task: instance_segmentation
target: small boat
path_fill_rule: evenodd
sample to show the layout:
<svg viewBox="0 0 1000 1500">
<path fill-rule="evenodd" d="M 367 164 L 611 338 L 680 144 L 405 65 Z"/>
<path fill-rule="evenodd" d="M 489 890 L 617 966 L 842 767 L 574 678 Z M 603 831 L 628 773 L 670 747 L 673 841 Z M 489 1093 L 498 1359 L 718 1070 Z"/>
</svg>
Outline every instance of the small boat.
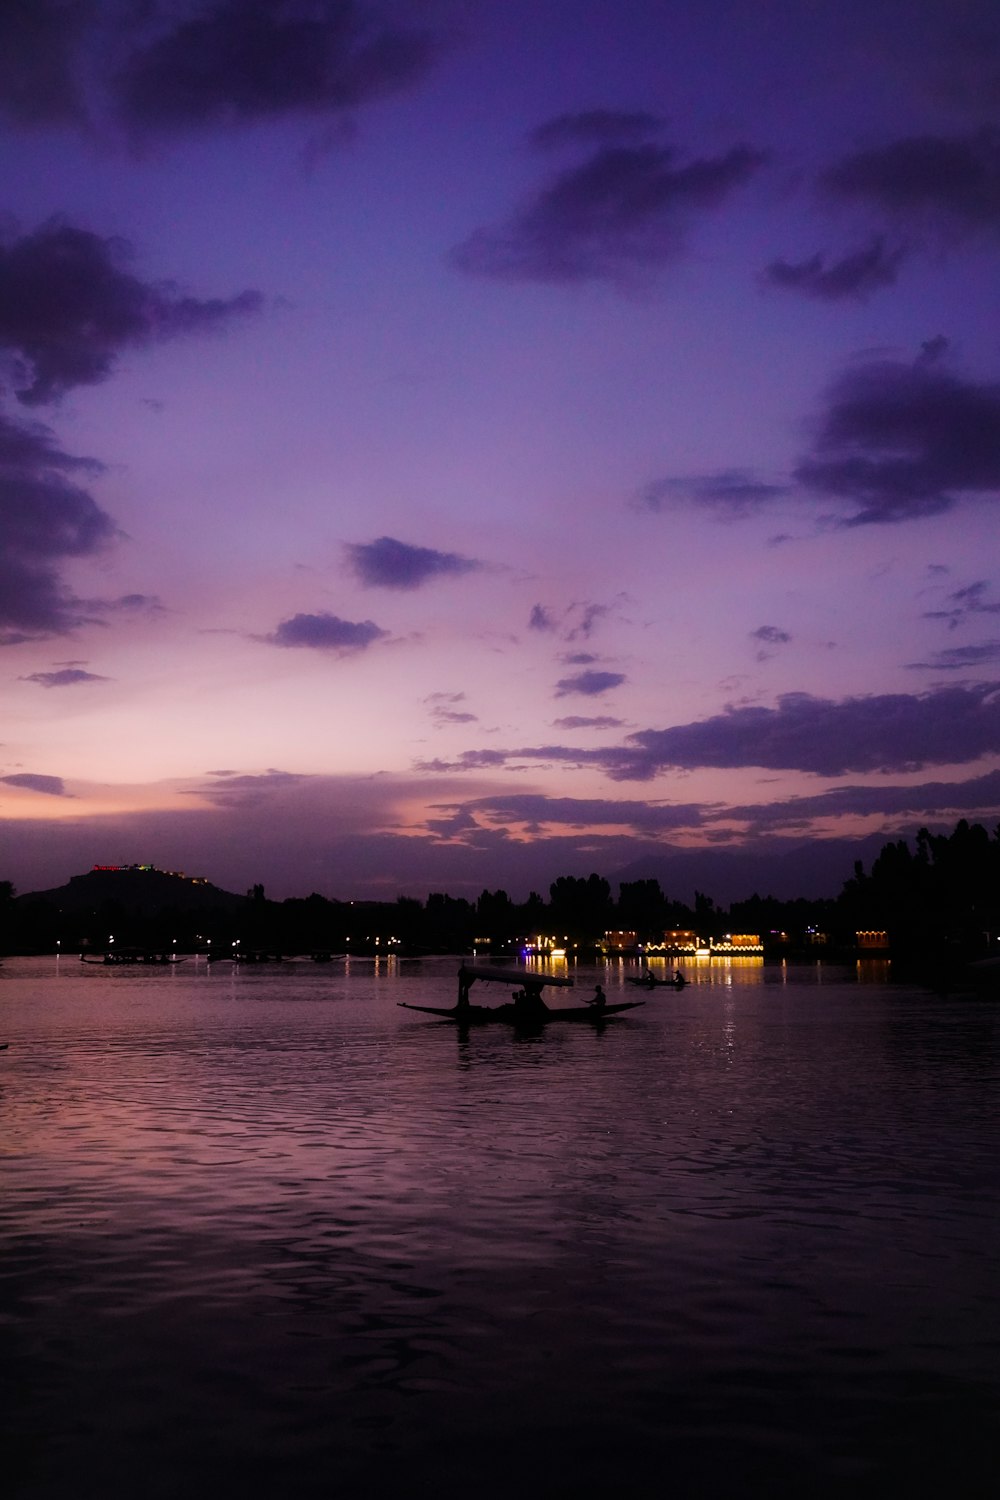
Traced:
<svg viewBox="0 0 1000 1500">
<path fill-rule="evenodd" d="M 131 949 L 123 949 L 105 952 L 101 957 L 94 957 L 81 953 L 81 962 L 115 967 L 128 966 L 155 966 L 159 967 L 176 965 L 184 962 L 186 958 L 177 955 Z"/>
<path fill-rule="evenodd" d="M 641 988 L 650 989 L 664 987 L 679 990 L 683 989 L 687 982 L 682 972 L 678 971 L 669 979 L 659 979 L 651 971 L 647 971 L 640 976 L 626 976 L 628 982 Z"/>
<path fill-rule="evenodd" d="M 398 1001 L 400 1007 L 427 1014 L 462 1025 L 504 1023 L 524 1028 L 557 1022 L 600 1024 L 607 1018 L 641 1006 L 644 1002 L 620 1002 L 610 1004 L 603 1000 L 603 992 L 598 985 L 600 998 L 581 1006 L 550 1008 L 541 997 L 545 986 L 572 987 L 574 980 L 553 975 L 538 974 L 512 968 L 468 967 L 461 965 L 458 976 L 458 1002 L 452 1007 L 422 1006 Z M 510 1000 L 494 1007 L 473 1005 L 468 997 L 471 987 L 477 980 L 518 986 Z"/>
</svg>

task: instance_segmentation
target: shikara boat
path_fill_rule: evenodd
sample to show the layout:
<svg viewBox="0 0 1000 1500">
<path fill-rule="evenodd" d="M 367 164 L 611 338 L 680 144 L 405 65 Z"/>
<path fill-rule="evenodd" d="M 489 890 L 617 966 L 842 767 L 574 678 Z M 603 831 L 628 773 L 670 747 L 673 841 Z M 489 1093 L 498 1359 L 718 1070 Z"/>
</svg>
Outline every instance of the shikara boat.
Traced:
<svg viewBox="0 0 1000 1500">
<path fill-rule="evenodd" d="M 550 1008 L 541 996 L 544 987 L 573 987 L 573 980 L 554 975 L 531 973 L 521 969 L 483 966 L 469 967 L 462 965 L 458 971 L 458 1002 L 452 1007 L 420 1006 L 398 1001 L 401 1007 L 463 1025 L 505 1023 L 520 1027 L 533 1027 L 554 1022 L 601 1023 L 607 1018 L 641 1006 L 643 1002 L 606 1003 L 598 985 L 598 998 L 584 1005 Z M 479 981 L 517 986 L 510 1000 L 493 1007 L 472 1004 L 469 997 L 472 984 Z"/>
<path fill-rule="evenodd" d="M 626 976 L 628 982 L 638 987 L 650 990 L 663 987 L 678 990 L 684 988 L 687 982 L 684 975 L 679 970 L 670 979 L 660 979 L 649 970 L 638 976 Z"/>
<path fill-rule="evenodd" d="M 81 953 L 81 962 L 115 967 L 128 966 L 155 966 L 160 967 L 177 965 L 185 961 L 184 956 L 132 949 L 123 949 L 105 952 L 100 958 Z"/>
</svg>

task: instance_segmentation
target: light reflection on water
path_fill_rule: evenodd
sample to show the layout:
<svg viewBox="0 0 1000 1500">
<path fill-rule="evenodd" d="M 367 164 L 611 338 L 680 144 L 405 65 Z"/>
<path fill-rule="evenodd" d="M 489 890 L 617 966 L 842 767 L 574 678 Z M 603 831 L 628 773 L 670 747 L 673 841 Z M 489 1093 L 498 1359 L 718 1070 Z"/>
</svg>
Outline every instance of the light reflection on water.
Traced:
<svg viewBox="0 0 1000 1500">
<path fill-rule="evenodd" d="M 969 1495 L 998 1435 L 997 1030 L 994 1009 L 861 982 L 856 970 L 782 968 L 739 959 L 693 968 L 687 990 L 652 994 L 643 1008 L 601 1029 L 558 1026 L 525 1038 L 495 1027 L 464 1034 L 395 1006 L 451 1000 L 456 961 L 224 969 L 195 963 L 146 974 L 82 966 L 67 960 L 8 960 L 0 971 L 0 1061 L 2 1328 L 13 1378 L 0 1429 L 33 1497 L 96 1494 L 131 1486 L 144 1495 L 429 1493 L 567 1495 L 606 1484 L 626 1493 L 840 1493 L 870 1484 L 890 1493 L 932 1479 Z M 580 985 L 635 999 L 626 964 L 576 971 Z"/>
</svg>

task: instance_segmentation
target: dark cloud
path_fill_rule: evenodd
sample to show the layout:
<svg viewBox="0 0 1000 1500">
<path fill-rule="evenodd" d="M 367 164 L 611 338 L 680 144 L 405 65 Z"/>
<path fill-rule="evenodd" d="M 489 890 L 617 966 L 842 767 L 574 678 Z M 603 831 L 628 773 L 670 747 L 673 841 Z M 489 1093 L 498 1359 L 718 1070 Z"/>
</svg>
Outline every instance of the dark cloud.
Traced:
<svg viewBox="0 0 1000 1500">
<path fill-rule="evenodd" d="M 407 544 L 390 537 L 384 536 L 368 544 L 348 544 L 346 548 L 349 564 L 356 575 L 366 586 L 405 590 L 416 589 L 435 577 L 460 575 L 479 570 L 481 563 L 453 554 Z"/>
<path fill-rule="evenodd" d="M 645 730 L 629 736 L 629 746 L 608 755 L 607 768 L 616 779 L 646 779 L 665 769 L 712 767 L 759 767 L 834 776 L 852 772 L 916 771 L 926 765 L 962 764 L 1000 751 L 1000 683 L 937 689 L 922 695 L 895 694 L 832 700 L 801 693 L 782 695 L 776 708 L 750 707 L 732 709 L 703 721 L 661 730 Z"/>
<path fill-rule="evenodd" d="M 979 614 L 1000 614 L 1000 602 L 993 602 L 987 597 L 991 586 L 984 580 L 979 580 L 971 584 L 953 591 L 947 596 L 945 609 L 924 612 L 923 618 L 941 620 L 947 623 L 950 630 L 954 630 L 971 616 Z"/>
<path fill-rule="evenodd" d="M 95 5 L 84 0 L 4 0 L 0 8 L 0 112 L 16 125 L 29 126 L 79 124 L 85 114 L 76 79 L 76 57 L 80 41 L 95 11 Z"/>
<path fill-rule="evenodd" d="M 317 117 L 348 110 L 406 87 L 422 77 L 436 59 L 439 46 L 427 31 L 377 21 L 375 10 L 351 0 L 314 0 L 304 6 L 300 0 L 217 0 L 192 14 L 166 10 L 166 27 L 133 52 L 113 82 L 113 95 L 122 118 L 136 131 L 162 133 L 270 120 L 293 114 Z"/>
<path fill-rule="evenodd" d="M 905 521 L 947 511 L 962 494 L 996 494 L 1000 487 L 1000 385 L 965 382 L 936 363 L 918 362 L 912 365 L 882 359 L 849 370 L 831 387 L 811 454 L 798 466 L 795 476 L 803 487 L 847 501 L 857 509 L 843 524 L 850 526 Z"/>
<path fill-rule="evenodd" d="M 459 804 L 455 812 L 467 821 L 483 819 L 490 823 L 527 823 L 537 830 L 546 824 L 561 824 L 579 828 L 601 826 L 625 826 L 651 834 L 683 828 L 693 828 L 702 825 L 702 808 L 693 804 L 670 805 L 655 802 L 600 799 L 559 798 L 526 793 L 522 794 L 501 794 L 473 799 Z"/>
<path fill-rule="evenodd" d="M 166 613 L 166 608 L 158 596 L 136 593 L 119 596 L 111 599 L 89 598 L 78 601 L 88 618 L 96 622 L 104 623 L 104 616 L 120 614 L 144 614 L 151 617 Z"/>
<path fill-rule="evenodd" d="M 29 773 L 18 773 L 0 777 L 0 783 L 52 796 L 67 796 L 63 780 L 54 776 Z"/>
<path fill-rule="evenodd" d="M 963 233 L 1000 228 L 1000 129 L 990 125 L 970 134 L 950 137 L 926 135 L 899 139 L 882 147 L 859 152 L 842 160 L 824 174 L 822 185 L 838 199 L 863 202 L 917 227 Z"/>
<path fill-rule="evenodd" d="M 636 507 L 659 513 L 680 503 L 690 503 L 716 510 L 725 517 L 744 516 L 755 512 L 787 494 L 788 487 L 759 480 L 746 470 L 729 469 L 702 476 L 670 477 L 650 482 L 639 493 L 635 500 Z"/>
<path fill-rule="evenodd" d="M 456 761 L 445 761 L 440 758 L 416 761 L 414 768 L 419 772 L 442 773 L 500 768 L 505 768 L 512 757 L 510 751 L 474 750 L 462 752 Z"/>
<path fill-rule="evenodd" d="M 927 765 L 960 765 L 1000 752 L 1000 681 L 969 686 L 941 687 L 922 695 L 895 694 L 831 700 L 800 693 L 782 695 L 776 708 L 742 706 L 694 723 L 633 732 L 622 745 L 587 750 L 561 745 L 465 752 L 451 763 L 434 762 L 419 769 L 454 772 L 491 768 L 517 769 L 529 763 L 599 767 L 615 781 L 650 779 L 664 771 L 710 768 L 756 768 L 797 771 L 824 776 L 879 772 L 913 772 Z"/>
<path fill-rule="evenodd" d="M 876 237 L 870 244 L 829 264 L 821 253 L 798 263 L 777 260 L 769 264 L 764 273 L 764 281 L 779 288 L 798 291 L 817 298 L 830 301 L 848 297 L 863 298 L 874 291 L 896 283 L 900 266 L 908 253 L 908 247 L 904 245 L 888 250 L 882 237 Z"/>
<path fill-rule="evenodd" d="M 556 696 L 561 697 L 573 694 L 592 696 L 600 695 L 623 684 L 627 680 L 624 674 L 597 670 L 582 672 L 572 677 L 560 679 L 556 685 Z"/>
<path fill-rule="evenodd" d="M 596 625 L 610 613 L 610 606 L 595 604 L 584 605 L 574 606 L 579 610 L 580 616 L 579 623 L 571 627 L 566 636 L 566 641 L 573 641 L 580 638 L 589 639 Z"/>
<path fill-rule="evenodd" d="M 769 660 L 775 654 L 772 648 L 789 644 L 792 638 L 790 634 L 774 626 L 764 625 L 750 633 L 750 638 L 758 642 L 760 647 L 756 654 L 756 661 L 763 662 Z"/>
<path fill-rule="evenodd" d="M 195 790 L 192 795 L 202 797 L 217 807 L 232 809 L 247 809 L 257 807 L 294 788 L 309 780 L 307 776 L 271 768 L 260 774 L 240 774 L 233 772 L 213 772 L 216 780 Z"/>
<path fill-rule="evenodd" d="M 14 421 L 0 412 L 0 469 L 4 472 L 84 472 L 94 474 L 103 472 L 103 465 L 92 458 L 70 455 L 56 446 L 53 434 L 48 427 L 38 422 Z"/>
<path fill-rule="evenodd" d="M 478 715 L 455 706 L 465 702 L 466 695 L 460 692 L 451 694 L 443 693 L 432 694 L 424 700 L 428 705 L 431 718 L 439 728 L 450 724 L 478 722 Z"/>
<path fill-rule="evenodd" d="M 584 728 L 592 728 L 605 729 L 622 727 L 625 721 L 609 716 L 598 716 L 590 717 L 575 715 L 571 715 L 554 720 L 554 727 L 569 730 Z"/>
<path fill-rule="evenodd" d="M 107 677 L 92 673 L 80 668 L 67 668 L 47 672 L 38 672 L 24 676 L 20 680 L 34 683 L 46 688 L 55 688 L 71 686 L 86 682 L 105 682 L 109 680 Z"/>
<path fill-rule="evenodd" d="M 102 609 L 109 612 L 139 612 L 153 615 L 165 612 L 165 607 L 158 596 L 139 593 L 130 593 L 111 600 L 93 601 L 93 607 Z"/>
<path fill-rule="evenodd" d="M 310 614 L 300 613 L 280 623 L 272 634 L 263 638 L 267 643 L 283 647 L 300 647 L 341 652 L 358 651 L 385 637 L 387 632 L 375 625 L 372 621 L 350 622 L 328 613 Z"/>
<path fill-rule="evenodd" d="M 853 816 L 861 817 L 910 815 L 925 818 L 971 812 L 985 814 L 1000 809 L 1000 770 L 958 782 L 922 782 L 909 785 L 887 784 L 840 786 L 809 797 L 794 797 L 760 805 L 733 806 L 708 812 L 705 816 L 750 822 L 754 829 L 783 825 L 804 826 L 817 820 Z"/>
<path fill-rule="evenodd" d="M 944 358 L 950 347 L 951 341 L 945 336 L 940 334 L 922 342 L 920 354 L 916 363 L 923 364 L 933 364 Z"/>
<path fill-rule="evenodd" d="M 0 645 L 36 637 L 64 633 L 94 618 L 89 604 L 77 598 L 62 584 L 58 567 L 68 559 L 95 555 L 117 536 L 113 522 L 86 490 L 69 480 L 66 472 L 99 470 L 95 461 L 69 456 L 55 445 L 51 432 L 39 424 L 14 423 L 0 413 Z"/>
<path fill-rule="evenodd" d="M 535 604 L 532 608 L 529 618 L 529 629 L 537 631 L 553 631 L 556 627 L 549 610 L 541 604 Z"/>
<path fill-rule="evenodd" d="M 543 123 L 529 134 L 529 144 L 538 149 L 560 148 L 565 145 L 604 143 L 647 138 L 661 130 L 665 122 L 660 118 L 646 112 L 596 109 L 588 111 L 561 114 Z"/>
<path fill-rule="evenodd" d="M 987 665 L 1000 661 L 1000 641 L 993 640 L 981 643 L 943 649 L 935 653 L 929 661 L 908 663 L 911 669 L 943 670 L 952 671 Z"/>
<path fill-rule="evenodd" d="M 129 252 L 125 242 L 54 221 L 31 234 L 0 244 L 0 348 L 7 351 L 13 365 L 16 396 L 28 406 L 54 401 L 72 387 L 104 381 L 122 351 L 185 334 L 218 330 L 239 316 L 258 311 L 263 303 L 260 294 L 248 290 L 233 298 L 201 300 L 181 295 L 171 286 L 143 283 L 126 269 Z"/>
<path fill-rule="evenodd" d="M 674 150 L 649 139 L 633 145 L 611 144 L 609 133 L 627 119 L 633 127 L 640 117 L 599 112 L 567 117 L 541 127 L 542 145 L 553 132 L 560 142 L 573 138 L 601 142 L 583 161 L 560 172 L 503 225 L 478 229 L 452 252 L 453 264 L 466 272 L 505 280 L 564 283 L 599 279 L 623 284 L 639 279 L 682 254 L 689 217 L 717 205 L 752 176 L 765 159 L 762 153 L 742 144 L 722 155 L 678 165 Z"/>
</svg>

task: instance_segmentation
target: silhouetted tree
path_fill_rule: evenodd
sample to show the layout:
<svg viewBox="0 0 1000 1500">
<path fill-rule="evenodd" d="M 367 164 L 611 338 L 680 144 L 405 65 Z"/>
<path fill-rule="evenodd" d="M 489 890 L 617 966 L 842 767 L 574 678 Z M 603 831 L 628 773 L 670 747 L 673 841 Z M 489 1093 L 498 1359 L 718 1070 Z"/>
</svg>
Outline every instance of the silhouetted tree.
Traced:
<svg viewBox="0 0 1000 1500">
<path fill-rule="evenodd" d="M 632 882 L 624 882 L 620 884 L 617 908 L 617 926 L 623 930 L 636 932 L 641 942 L 660 937 L 668 925 L 668 903 L 657 879 L 642 879 Z"/>
<path fill-rule="evenodd" d="M 558 878 L 550 887 L 550 904 L 549 921 L 554 933 L 563 934 L 578 943 L 595 943 L 608 928 L 612 919 L 611 887 L 608 881 L 593 872 L 585 879 L 566 876 Z"/>
<path fill-rule="evenodd" d="M 476 905 L 477 921 L 481 934 L 495 940 L 506 940 L 518 934 L 518 912 L 505 890 L 492 891 L 484 890 L 478 899 Z"/>
</svg>

